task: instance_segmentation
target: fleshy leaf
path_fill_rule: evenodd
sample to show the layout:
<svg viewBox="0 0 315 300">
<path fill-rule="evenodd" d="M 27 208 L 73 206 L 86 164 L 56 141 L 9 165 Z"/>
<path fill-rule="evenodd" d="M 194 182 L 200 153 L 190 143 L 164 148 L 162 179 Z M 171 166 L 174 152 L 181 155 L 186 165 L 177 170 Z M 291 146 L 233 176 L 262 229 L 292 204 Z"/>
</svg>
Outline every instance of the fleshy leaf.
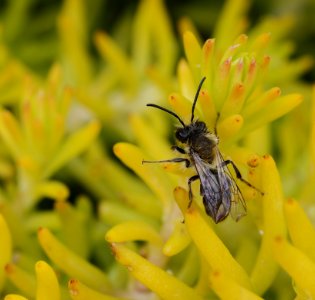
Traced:
<svg viewBox="0 0 315 300">
<path fill-rule="evenodd" d="M 286 235 L 286 229 L 283 208 L 283 197 L 280 177 L 274 161 L 271 156 L 264 156 L 261 162 L 261 188 L 265 195 L 262 197 L 263 209 L 263 218 L 262 239 L 259 252 L 257 257 L 256 262 L 251 274 L 251 281 L 253 285 L 253 288 L 256 293 L 261 294 L 271 285 L 278 271 L 278 266 L 272 256 L 272 249 L 274 236 L 279 235 Z"/>
<path fill-rule="evenodd" d="M 118 262 L 127 267 L 130 273 L 137 279 L 163 299 L 168 300 L 189 300 L 193 299 L 200 300 L 202 299 L 194 290 L 183 283 L 165 271 L 154 265 L 147 260 L 122 245 L 116 244 L 111 244 L 113 252 Z"/>
<path fill-rule="evenodd" d="M 83 282 L 93 288 L 99 291 L 107 291 L 110 285 L 109 281 L 106 275 L 100 270 L 73 252 L 58 241 L 52 234 L 49 230 L 44 228 L 40 228 L 38 232 L 38 238 L 41 245 L 43 249 L 50 259 L 70 276 L 78 278 Z"/>
<path fill-rule="evenodd" d="M 179 205 L 184 211 L 185 223 L 193 241 L 201 252 L 212 269 L 217 270 L 226 274 L 241 285 L 250 289 L 251 286 L 249 278 L 245 271 L 237 262 L 233 257 L 228 249 L 216 234 L 208 223 L 204 219 L 199 210 L 194 202 L 192 203 L 190 208 L 188 210 L 188 194 L 183 188 L 176 188 L 174 192 L 175 198 Z"/>
<path fill-rule="evenodd" d="M 126 143 L 118 143 L 113 148 L 115 155 L 121 160 L 130 168 L 138 174 L 143 180 L 156 194 L 164 204 L 170 201 L 171 195 L 171 183 L 168 177 L 165 176 L 165 172 L 162 171 L 159 166 L 153 166 L 157 164 L 143 164 L 142 162 L 146 156 L 140 148 L 136 146 Z"/>
<path fill-rule="evenodd" d="M 7 275 L 7 276 L 14 285 L 26 295 L 31 298 L 35 298 L 36 285 L 36 281 L 34 276 L 12 263 L 10 263 L 5 266 L 5 271 Z"/>
<path fill-rule="evenodd" d="M 8 294 L 10 295 L 6 295 L 4 299 L 5 300 L 28 300 L 28 299 L 22 296 L 14 294 Z"/>
<path fill-rule="evenodd" d="M 298 287 L 303 290 L 306 295 L 311 299 L 315 297 L 315 263 L 301 251 L 295 247 L 289 244 L 287 240 L 282 236 L 278 235 L 273 240 L 273 254 L 276 260 L 281 266 L 292 278 L 295 282 Z"/>
<path fill-rule="evenodd" d="M 77 131 L 67 138 L 67 140 L 63 143 L 61 148 L 53 159 L 48 163 L 44 173 L 44 177 L 47 177 L 54 173 L 66 163 L 78 155 L 85 150 L 96 137 L 100 129 L 100 123 L 96 121 L 93 121 Z"/>
<path fill-rule="evenodd" d="M 7 224 L 1 213 L 0 215 L 0 246 L 1 244 L 0 251 L 0 290 L 2 289 L 5 281 L 5 275 L 4 268 L 6 264 L 10 261 L 12 253 L 12 244 L 11 235 Z"/>
<path fill-rule="evenodd" d="M 123 300 L 122 298 L 118 298 L 103 294 L 97 291 L 90 288 L 79 281 L 75 279 L 73 279 L 68 282 L 68 286 L 71 297 L 71 299 L 76 300 L 85 300 L 89 299 L 98 300 Z"/>
<path fill-rule="evenodd" d="M 290 199 L 286 201 L 284 208 L 285 208 L 285 215 L 287 223 L 289 233 L 294 246 L 302 251 L 307 255 L 315 262 L 315 229 L 313 225 L 301 206 L 295 199 Z"/>
<path fill-rule="evenodd" d="M 36 276 L 37 280 L 36 299 L 37 300 L 61 300 L 60 296 L 59 285 L 56 275 L 54 271 L 46 262 L 42 261 L 38 261 L 35 266 Z"/>
<path fill-rule="evenodd" d="M 140 240 L 138 241 L 147 241 L 153 244 L 158 245 L 162 245 L 162 240 L 160 236 L 156 230 L 152 227 L 145 223 L 140 221 L 128 221 L 130 222 L 121 223 L 110 229 L 106 234 L 106 240 L 111 243 L 115 243 Z"/>
<path fill-rule="evenodd" d="M 211 286 L 216 294 L 220 297 L 221 300 L 232 300 L 230 299 L 237 300 L 263 300 L 263 298 L 262 298 L 250 291 L 250 290 L 246 289 L 237 283 L 227 276 L 226 276 L 219 271 L 214 271 L 210 273 L 210 280 Z"/>
<path fill-rule="evenodd" d="M 163 253 L 168 256 L 172 256 L 177 254 L 184 250 L 190 243 L 191 242 L 191 238 L 187 230 L 186 226 L 181 222 L 183 221 L 178 221 L 175 225 L 173 231 L 171 235 L 164 245 L 163 248 Z"/>
</svg>

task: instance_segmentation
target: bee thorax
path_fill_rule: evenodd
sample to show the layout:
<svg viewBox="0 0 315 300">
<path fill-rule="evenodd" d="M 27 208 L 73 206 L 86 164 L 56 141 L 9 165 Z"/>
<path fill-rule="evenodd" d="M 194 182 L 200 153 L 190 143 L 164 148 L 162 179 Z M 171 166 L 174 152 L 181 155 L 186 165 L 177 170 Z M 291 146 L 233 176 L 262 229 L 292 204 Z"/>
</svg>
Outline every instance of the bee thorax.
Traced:
<svg viewBox="0 0 315 300">
<path fill-rule="evenodd" d="M 215 157 L 215 148 L 217 145 L 216 140 L 210 138 L 206 135 L 201 135 L 197 136 L 193 136 L 190 142 L 191 151 L 193 151 L 198 154 L 201 158 L 211 164 Z"/>
</svg>

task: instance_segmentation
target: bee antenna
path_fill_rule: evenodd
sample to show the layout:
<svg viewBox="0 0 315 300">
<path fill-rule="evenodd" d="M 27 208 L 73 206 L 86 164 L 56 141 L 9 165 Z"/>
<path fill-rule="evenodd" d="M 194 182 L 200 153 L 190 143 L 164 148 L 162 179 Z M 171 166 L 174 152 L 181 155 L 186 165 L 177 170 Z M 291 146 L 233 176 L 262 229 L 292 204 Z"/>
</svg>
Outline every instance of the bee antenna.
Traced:
<svg viewBox="0 0 315 300">
<path fill-rule="evenodd" d="M 166 112 L 172 115 L 173 116 L 178 119 L 178 120 L 183 126 L 184 127 L 186 126 L 184 122 L 182 121 L 178 115 L 171 111 L 165 108 L 155 104 L 147 104 L 148 107 L 154 107 Z"/>
<path fill-rule="evenodd" d="M 206 78 L 207 77 L 203 77 L 200 82 L 196 93 L 195 96 L 194 101 L 192 107 L 191 122 L 193 122 L 194 118 L 194 114 L 196 103 L 198 99 L 200 91 L 204 82 Z"/>
</svg>

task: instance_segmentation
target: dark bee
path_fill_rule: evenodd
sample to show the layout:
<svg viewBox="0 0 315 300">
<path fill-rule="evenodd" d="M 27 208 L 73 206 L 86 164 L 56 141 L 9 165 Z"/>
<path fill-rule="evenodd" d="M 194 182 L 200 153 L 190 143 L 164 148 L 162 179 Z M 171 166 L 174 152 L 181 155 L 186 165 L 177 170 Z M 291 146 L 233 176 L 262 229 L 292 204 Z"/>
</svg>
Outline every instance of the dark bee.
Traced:
<svg viewBox="0 0 315 300">
<path fill-rule="evenodd" d="M 190 124 L 185 124 L 177 114 L 163 107 L 153 104 L 147 104 L 147 106 L 154 107 L 164 111 L 170 114 L 178 119 L 182 126 L 177 129 L 175 133 L 176 139 L 184 145 L 187 145 L 185 149 L 175 145 L 171 148 L 182 154 L 187 154 L 188 158 L 175 158 L 166 160 L 152 161 L 143 161 L 143 163 L 155 163 L 172 162 L 176 163 L 185 162 L 186 167 L 194 166 L 197 174 L 189 178 L 188 182 L 190 206 L 193 198 L 192 189 L 191 185 L 193 181 L 200 179 L 200 193 L 203 198 L 203 203 L 207 214 L 217 223 L 223 221 L 230 213 L 233 219 L 237 221 L 246 214 L 246 204 L 240 190 L 227 167 L 230 163 L 234 169 L 236 177 L 250 187 L 262 194 L 260 191 L 243 178 L 240 172 L 232 160 L 224 160 L 219 150 L 219 139 L 216 132 L 216 124 L 214 132 L 209 132 L 205 123 L 194 119 L 194 114 L 195 108 L 202 85 L 206 78 L 204 76 L 199 85 L 193 103 Z"/>
</svg>

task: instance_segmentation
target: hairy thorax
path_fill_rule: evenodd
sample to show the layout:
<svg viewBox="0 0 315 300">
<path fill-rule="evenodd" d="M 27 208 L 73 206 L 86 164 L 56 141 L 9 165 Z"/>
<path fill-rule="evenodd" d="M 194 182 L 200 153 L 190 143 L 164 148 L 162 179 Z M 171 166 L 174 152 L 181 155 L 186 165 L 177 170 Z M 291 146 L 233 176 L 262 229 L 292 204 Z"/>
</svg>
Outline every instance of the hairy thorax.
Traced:
<svg viewBox="0 0 315 300">
<path fill-rule="evenodd" d="M 211 165 L 215 157 L 215 148 L 218 144 L 218 140 L 216 136 L 212 134 L 206 133 L 205 134 L 195 135 L 191 137 L 190 141 L 190 145 L 191 151 L 193 151 L 198 154 L 201 159 L 208 162 Z"/>
</svg>

